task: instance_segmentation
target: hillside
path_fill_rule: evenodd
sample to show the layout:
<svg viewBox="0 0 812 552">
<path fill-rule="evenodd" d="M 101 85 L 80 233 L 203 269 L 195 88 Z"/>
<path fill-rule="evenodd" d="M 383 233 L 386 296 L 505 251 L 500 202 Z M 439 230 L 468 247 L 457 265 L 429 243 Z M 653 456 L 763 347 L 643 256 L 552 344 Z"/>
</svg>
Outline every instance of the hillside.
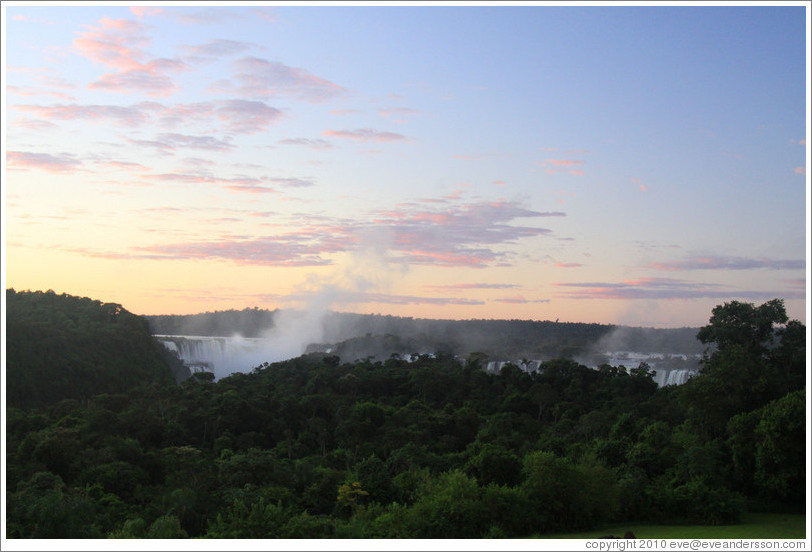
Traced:
<svg viewBox="0 0 812 552">
<path fill-rule="evenodd" d="M 84 400 L 99 393 L 118 393 L 149 383 L 172 385 L 174 377 L 167 354 L 154 340 L 144 319 L 125 310 L 121 305 L 64 294 L 58 295 L 52 291 L 19 292 L 9 288 L 6 292 L 6 328 L 7 360 L 6 371 L 7 401 L 9 405 L 22 408 L 42 406 L 66 399 Z"/>
</svg>

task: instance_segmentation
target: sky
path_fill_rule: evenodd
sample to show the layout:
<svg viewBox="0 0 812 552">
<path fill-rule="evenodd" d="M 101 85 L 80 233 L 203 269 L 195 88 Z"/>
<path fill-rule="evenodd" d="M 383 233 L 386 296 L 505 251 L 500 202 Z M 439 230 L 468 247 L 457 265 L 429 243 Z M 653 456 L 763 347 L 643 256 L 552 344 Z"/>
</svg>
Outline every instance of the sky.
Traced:
<svg viewBox="0 0 812 552">
<path fill-rule="evenodd" d="M 732 300 L 758 303 L 783 297 L 790 317 L 806 322 L 809 236 L 808 2 L 756 5 L 463 5 L 172 4 L 64 3 L 3 2 L 3 197 L 4 285 L 19 290 L 49 290 L 118 303 L 136 314 L 185 314 L 242 308 L 309 308 L 441 319 L 525 319 L 673 327 L 706 325 L 714 306 Z"/>
</svg>

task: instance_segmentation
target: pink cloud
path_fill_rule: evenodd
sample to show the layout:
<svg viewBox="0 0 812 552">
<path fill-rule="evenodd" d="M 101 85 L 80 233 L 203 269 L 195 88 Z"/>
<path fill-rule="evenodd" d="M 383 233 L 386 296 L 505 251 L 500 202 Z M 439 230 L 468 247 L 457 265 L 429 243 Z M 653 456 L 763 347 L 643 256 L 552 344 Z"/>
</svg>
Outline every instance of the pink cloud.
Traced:
<svg viewBox="0 0 812 552">
<path fill-rule="evenodd" d="M 329 81 L 314 75 L 303 69 L 290 67 L 280 62 L 274 62 L 254 57 L 247 57 L 233 62 L 234 75 L 231 80 L 218 81 L 212 88 L 212 92 L 236 94 L 242 97 L 259 98 L 286 96 L 310 102 L 319 102 L 329 100 L 343 95 L 347 92 L 341 87 Z"/>
<path fill-rule="evenodd" d="M 567 167 L 578 166 L 582 165 L 585 161 L 581 160 L 557 159 L 545 159 L 544 164 Z"/>
<path fill-rule="evenodd" d="M 256 194 L 279 193 L 278 191 L 268 187 L 250 184 L 233 184 L 224 186 L 224 189 L 234 192 Z"/>
<path fill-rule="evenodd" d="M 55 128 L 58 126 L 48 121 L 36 119 L 22 118 L 14 120 L 11 124 L 16 127 L 39 131 L 48 130 Z"/>
<path fill-rule="evenodd" d="M 583 160 L 560 158 L 562 159 L 546 159 L 542 162 L 536 162 L 542 166 L 547 167 L 544 172 L 550 174 L 565 172 L 574 176 L 582 176 L 586 173 L 583 169 L 579 168 L 584 164 Z"/>
<path fill-rule="evenodd" d="M 398 305 L 411 304 L 452 305 L 483 305 L 484 301 L 464 298 L 432 297 L 407 295 L 398 295 L 378 293 L 341 290 L 331 290 L 337 304 L 364 304 L 371 303 L 394 304 Z M 291 300 L 300 301 L 309 298 L 305 295 L 292 296 L 287 299 Z"/>
<path fill-rule="evenodd" d="M 756 300 L 782 296 L 787 298 L 804 297 L 804 292 L 800 290 L 787 292 L 740 290 L 728 290 L 720 289 L 721 285 L 662 278 L 645 278 L 637 280 L 629 280 L 622 282 L 553 283 L 562 290 L 560 296 L 572 299 L 650 300 L 680 300 L 701 299 L 728 300 L 739 299 Z"/>
<path fill-rule="evenodd" d="M 194 46 L 188 46 L 184 48 L 185 52 L 190 56 L 197 61 L 205 61 L 214 58 L 219 58 L 237 54 L 246 51 L 252 47 L 249 43 L 233 40 L 215 39 L 200 45 Z"/>
<path fill-rule="evenodd" d="M 258 18 L 270 23 L 277 23 L 277 16 L 274 7 L 264 6 L 253 7 L 249 12 L 252 17 Z"/>
<path fill-rule="evenodd" d="M 151 114 L 163 106 L 150 102 L 143 102 L 129 106 L 103 105 L 78 105 L 74 104 L 45 106 L 31 105 L 15 105 L 10 107 L 16 110 L 31 113 L 47 120 L 83 120 L 101 122 L 111 120 L 115 123 L 127 126 L 137 126 L 148 122 L 151 118 Z"/>
<path fill-rule="evenodd" d="M 341 116 L 356 115 L 364 113 L 362 110 L 354 109 L 334 109 L 330 110 L 331 115 Z"/>
<path fill-rule="evenodd" d="M 268 106 L 262 102 L 241 100 L 227 100 L 219 103 L 216 112 L 217 118 L 223 123 L 226 130 L 232 132 L 242 134 L 252 134 L 266 130 L 269 126 L 281 118 L 282 112 L 275 108 Z"/>
<path fill-rule="evenodd" d="M 507 262 L 508 254 L 491 247 L 512 243 L 522 238 L 548 235 L 550 230 L 543 228 L 507 224 L 518 218 L 565 216 L 559 212 L 546 213 L 526 210 L 515 203 L 506 201 L 484 202 L 457 205 L 448 198 L 439 203 L 445 207 L 438 210 L 426 210 L 421 207 L 415 208 L 408 206 L 382 212 L 374 219 L 374 223 L 387 229 L 394 238 L 393 247 L 405 262 L 446 266 L 484 267 L 496 262 Z"/>
<path fill-rule="evenodd" d="M 315 183 L 308 179 L 303 178 L 287 177 L 283 178 L 279 177 L 266 177 L 264 180 L 272 183 L 281 185 L 285 187 L 291 187 L 295 188 L 315 186 Z"/>
<path fill-rule="evenodd" d="M 96 162 L 102 166 L 111 170 L 129 172 L 137 171 L 138 172 L 144 172 L 149 168 L 139 163 L 113 160 L 105 160 Z"/>
<path fill-rule="evenodd" d="M 6 85 L 6 93 L 9 94 L 24 97 L 33 97 L 46 96 L 68 101 L 72 101 L 76 98 L 72 95 L 42 87 L 26 86 L 20 86 Z"/>
<path fill-rule="evenodd" d="M 362 128 L 351 131 L 347 130 L 327 130 L 322 132 L 322 135 L 332 137 L 363 142 L 374 142 L 378 143 L 404 141 L 409 141 L 406 137 L 400 134 L 389 132 L 384 132 L 368 128 Z"/>
<path fill-rule="evenodd" d="M 650 263 L 647 268 L 664 271 L 705 270 L 746 270 L 763 269 L 786 270 L 800 270 L 805 269 L 805 260 L 780 260 L 761 258 L 752 258 L 725 256 L 693 256 L 682 260 Z"/>
<path fill-rule="evenodd" d="M 344 251 L 353 242 L 346 237 L 304 229 L 298 233 L 290 233 L 281 235 L 247 239 L 240 238 L 176 244 L 162 244 L 137 249 L 159 258 L 181 260 L 228 260 L 244 265 L 288 266 L 321 266 L 333 263 L 323 255 Z"/>
<path fill-rule="evenodd" d="M 393 116 L 400 117 L 404 117 L 420 115 L 420 111 L 415 109 L 402 107 L 394 107 L 396 108 L 380 109 L 379 108 L 378 113 L 381 117 L 388 118 Z"/>
<path fill-rule="evenodd" d="M 494 301 L 503 303 L 514 304 L 544 303 L 548 303 L 551 301 L 548 299 L 527 299 L 521 295 L 517 295 L 512 297 L 500 298 L 494 299 Z"/>
<path fill-rule="evenodd" d="M 185 135 L 174 133 L 166 133 L 158 135 L 155 140 L 142 140 L 130 139 L 126 140 L 131 144 L 154 149 L 159 153 L 165 155 L 173 154 L 177 148 L 183 148 L 212 151 L 228 151 L 233 149 L 234 145 L 227 141 L 222 140 L 209 136 L 199 136 Z"/>
<path fill-rule="evenodd" d="M 128 93 L 145 93 L 150 96 L 167 96 L 176 90 L 176 86 L 171 78 L 145 69 L 138 69 L 105 74 L 98 80 L 88 85 L 88 89 L 99 89 L 111 92 Z"/>
<path fill-rule="evenodd" d="M 159 142 L 169 145 L 173 149 L 179 147 L 184 147 L 193 149 L 217 151 L 228 151 L 233 149 L 234 145 L 227 141 L 222 140 L 209 136 L 199 136 L 185 135 L 174 133 L 161 134 L 157 137 Z"/>
<path fill-rule="evenodd" d="M 141 175 L 146 181 L 158 181 L 219 186 L 226 190 L 234 192 L 258 194 L 279 193 L 276 189 L 267 186 L 267 184 L 274 184 L 286 187 L 306 187 L 315 185 L 312 181 L 303 178 L 277 177 L 263 177 L 259 178 L 243 176 L 229 177 L 222 177 L 203 172 L 170 172 L 172 173 L 150 174 Z"/>
<path fill-rule="evenodd" d="M 138 22 L 122 19 L 114 20 L 105 17 L 98 21 L 98 26 L 86 26 L 89 30 L 78 33 L 79 37 L 74 39 L 73 44 L 78 53 L 97 63 L 122 71 L 141 69 L 147 60 L 147 54 L 142 50 L 150 44 L 146 26 Z"/>
<path fill-rule="evenodd" d="M 794 172 L 795 174 L 804 175 L 806 174 L 806 167 L 804 166 L 799 166 L 794 169 Z"/>
<path fill-rule="evenodd" d="M 191 25 L 197 25 L 220 24 L 227 20 L 239 19 L 241 15 L 239 12 L 224 10 L 217 6 L 206 8 L 196 6 L 192 7 L 180 6 L 166 9 L 167 15 L 184 24 Z"/>
<path fill-rule="evenodd" d="M 133 6 L 129 8 L 131 12 L 139 18 L 156 16 L 165 12 L 162 8 L 149 6 Z"/>
<path fill-rule="evenodd" d="M 792 287 L 806 289 L 808 283 L 805 279 L 801 278 L 794 278 L 790 279 L 785 279 L 781 281 Z"/>
<path fill-rule="evenodd" d="M 472 284 L 462 284 L 440 285 L 429 285 L 423 286 L 424 288 L 438 290 L 455 291 L 477 289 L 509 289 L 519 287 L 514 284 L 502 284 L 480 283 L 474 283 Z"/>
<path fill-rule="evenodd" d="M 14 105 L 9 107 L 18 111 L 26 112 L 47 120 L 77 120 L 104 123 L 111 121 L 115 124 L 130 127 L 152 124 L 166 128 L 189 127 L 196 124 L 206 125 L 208 130 L 219 123 L 219 130 L 234 134 L 252 134 L 266 130 L 282 117 L 282 112 L 261 102 L 244 100 L 225 100 L 223 101 L 165 105 L 154 102 L 142 102 L 128 106 L 110 105 Z"/>
<path fill-rule="evenodd" d="M 131 93 L 143 92 L 151 96 L 165 96 L 170 94 L 177 88 L 167 73 L 174 73 L 187 69 L 186 64 L 178 60 L 160 59 L 150 59 L 143 49 L 152 42 L 147 34 L 147 27 L 139 22 L 121 19 L 102 18 L 96 26 L 88 26 L 89 30 L 78 33 L 79 37 L 73 40 L 73 45 L 78 53 L 95 62 L 114 69 L 113 73 L 104 74 L 99 80 L 89 85 L 91 89 L 96 88 L 114 92 Z"/>
<path fill-rule="evenodd" d="M 8 166 L 13 169 L 37 169 L 55 173 L 68 172 L 74 171 L 82 166 L 82 162 L 69 154 L 54 155 L 46 153 L 42 153 L 11 151 L 7 151 L 6 158 Z"/>
<path fill-rule="evenodd" d="M 509 247 L 524 238 L 550 235 L 549 229 L 515 223 L 519 219 L 564 216 L 564 213 L 530 211 L 510 201 L 487 201 L 464 203 L 457 199 L 443 198 L 431 209 L 427 209 L 422 201 L 401 205 L 389 210 L 357 215 L 354 219 L 336 219 L 331 217 L 299 215 L 295 222 L 275 221 L 267 226 L 281 234 L 257 238 L 235 237 L 227 239 L 168 244 L 163 243 L 132 251 L 135 255 L 146 254 L 151 258 L 223 260 L 244 264 L 287 266 L 318 266 L 332 263 L 330 255 L 356 249 L 360 235 L 387 236 L 386 244 L 382 244 L 390 261 L 444 267 L 482 268 L 488 266 L 510 266 L 513 257 Z M 201 184 L 219 186 L 228 191 L 247 193 L 266 193 L 273 191 L 266 184 L 295 185 L 308 180 L 270 177 L 256 178 L 241 177 L 224 178 L 202 173 L 178 173 L 143 175 L 147 181 L 163 181 L 194 185 Z M 455 290 L 474 289 L 506 289 L 516 286 L 496 284 L 471 284 L 456 286 Z M 296 233 L 285 230 L 296 226 L 302 226 Z M 253 213 L 248 216 L 264 216 L 268 213 Z"/>
<path fill-rule="evenodd" d="M 568 263 L 559 262 L 554 265 L 559 268 L 575 268 L 583 266 L 581 263 L 576 263 L 572 262 Z"/>
<path fill-rule="evenodd" d="M 332 143 L 326 140 L 319 139 L 297 138 L 292 139 L 284 139 L 279 141 L 278 144 L 289 145 L 295 145 L 304 146 L 316 150 L 330 149 L 330 148 L 334 147 Z"/>
<path fill-rule="evenodd" d="M 271 125 L 277 122 L 282 116 L 282 112 L 261 102 L 235 99 L 212 102 L 201 102 L 190 104 L 177 104 L 165 107 L 159 115 L 159 121 L 163 126 L 174 127 L 199 122 L 211 125 L 213 119 L 219 120 L 225 131 L 238 134 L 252 134 L 266 130 Z"/>
<path fill-rule="evenodd" d="M 410 263 L 417 264 L 425 264 L 438 266 L 453 267 L 483 268 L 489 265 L 497 256 L 493 252 L 484 249 L 476 250 L 470 249 L 458 251 L 436 251 L 422 250 L 418 248 L 410 248 L 404 259 Z M 401 248 L 407 244 L 401 243 Z"/>
<path fill-rule="evenodd" d="M 275 192 L 275 190 L 263 186 L 263 179 L 248 177 L 236 177 L 228 178 L 216 176 L 210 174 L 196 173 L 170 172 L 172 173 L 150 174 L 141 175 L 144 180 L 151 181 L 172 182 L 190 184 L 203 184 L 222 187 L 230 191 L 248 192 L 255 193 L 264 193 Z"/>
</svg>

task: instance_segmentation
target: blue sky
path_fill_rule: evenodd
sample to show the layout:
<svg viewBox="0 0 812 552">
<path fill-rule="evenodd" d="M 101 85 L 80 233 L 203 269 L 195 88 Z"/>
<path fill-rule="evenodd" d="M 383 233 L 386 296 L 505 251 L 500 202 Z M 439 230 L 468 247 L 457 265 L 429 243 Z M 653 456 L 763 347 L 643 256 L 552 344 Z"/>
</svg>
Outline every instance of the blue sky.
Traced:
<svg viewBox="0 0 812 552">
<path fill-rule="evenodd" d="M 713 306 L 725 301 L 785 298 L 790 316 L 806 321 L 808 169 L 808 5 L 722 6 L 431 6 L 173 5 L 131 9 L 124 4 L 60 6 L 4 2 L 4 220 L 7 288 L 53 290 L 118 302 L 138 314 L 187 313 L 252 306 L 288 308 L 316 304 L 337 310 L 438 318 L 527 318 L 666 326 L 703 325 Z"/>
</svg>

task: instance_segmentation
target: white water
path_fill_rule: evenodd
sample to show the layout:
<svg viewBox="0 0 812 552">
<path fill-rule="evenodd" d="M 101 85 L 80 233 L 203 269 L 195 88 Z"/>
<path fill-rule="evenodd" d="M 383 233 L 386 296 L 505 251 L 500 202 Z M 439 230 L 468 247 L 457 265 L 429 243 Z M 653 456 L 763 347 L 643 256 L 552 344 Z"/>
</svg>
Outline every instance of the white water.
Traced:
<svg viewBox="0 0 812 552">
<path fill-rule="evenodd" d="M 260 338 L 157 335 L 155 337 L 168 349 L 175 351 L 192 372 L 208 371 L 214 373 L 216 380 L 236 372 L 248 372 L 265 362 L 273 362 L 297 356 L 302 352 L 296 353 L 273 338 Z M 629 351 L 604 352 L 605 362 L 612 366 L 624 366 L 628 369 L 636 368 L 644 361 L 655 374 L 654 379 L 658 386 L 682 385 L 698 372 L 698 363 L 699 355 L 665 355 L 657 353 L 645 353 Z M 537 372 L 540 368 L 541 360 L 523 360 L 512 361 L 489 361 L 485 370 L 490 373 L 499 373 L 506 364 L 510 363 L 527 372 Z M 403 360 L 412 360 L 410 355 L 402 355 Z M 596 365 L 590 367 L 597 370 Z"/>
<path fill-rule="evenodd" d="M 506 364 L 512 364 L 524 371 L 529 372 L 537 372 L 542 362 L 539 360 L 523 360 L 521 361 L 489 361 L 486 367 L 486 371 L 490 373 L 499 373 Z"/>
<path fill-rule="evenodd" d="M 642 363 L 648 364 L 650 370 L 655 373 L 653 380 L 661 387 L 672 385 L 681 385 L 687 382 L 690 378 L 698 373 L 698 365 L 699 355 L 693 355 L 677 354 L 665 355 L 658 353 L 646 353 L 627 351 L 620 351 L 616 352 L 607 352 L 603 355 L 606 359 L 606 364 L 617 367 L 623 366 L 628 370 L 636 368 Z M 535 372 L 539 370 L 542 360 L 530 360 L 528 361 L 489 361 L 485 370 L 490 373 L 499 373 L 506 364 L 510 363 L 527 372 Z M 667 365 L 676 363 L 684 367 L 675 368 Z M 589 368 L 597 369 L 598 365 L 593 365 Z"/>
<path fill-rule="evenodd" d="M 682 385 L 699 372 L 699 360 L 702 355 L 646 353 L 631 351 L 617 351 L 613 352 L 605 352 L 604 355 L 607 359 L 607 363 L 612 366 L 624 366 L 628 369 L 636 368 L 642 363 L 648 364 L 651 371 L 655 372 L 654 381 L 661 387 L 669 385 Z M 674 367 L 675 363 L 679 367 Z"/>
<path fill-rule="evenodd" d="M 156 339 L 169 349 L 177 353 L 180 358 L 193 372 L 210 371 L 214 373 L 216 380 L 236 372 L 249 372 L 255 367 L 267 361 L 279 360 L 271 349 L 272 343 L 268 339 L 233 337 L 186 336 L 168 335 L 155 335 Z"/>
</svg>

